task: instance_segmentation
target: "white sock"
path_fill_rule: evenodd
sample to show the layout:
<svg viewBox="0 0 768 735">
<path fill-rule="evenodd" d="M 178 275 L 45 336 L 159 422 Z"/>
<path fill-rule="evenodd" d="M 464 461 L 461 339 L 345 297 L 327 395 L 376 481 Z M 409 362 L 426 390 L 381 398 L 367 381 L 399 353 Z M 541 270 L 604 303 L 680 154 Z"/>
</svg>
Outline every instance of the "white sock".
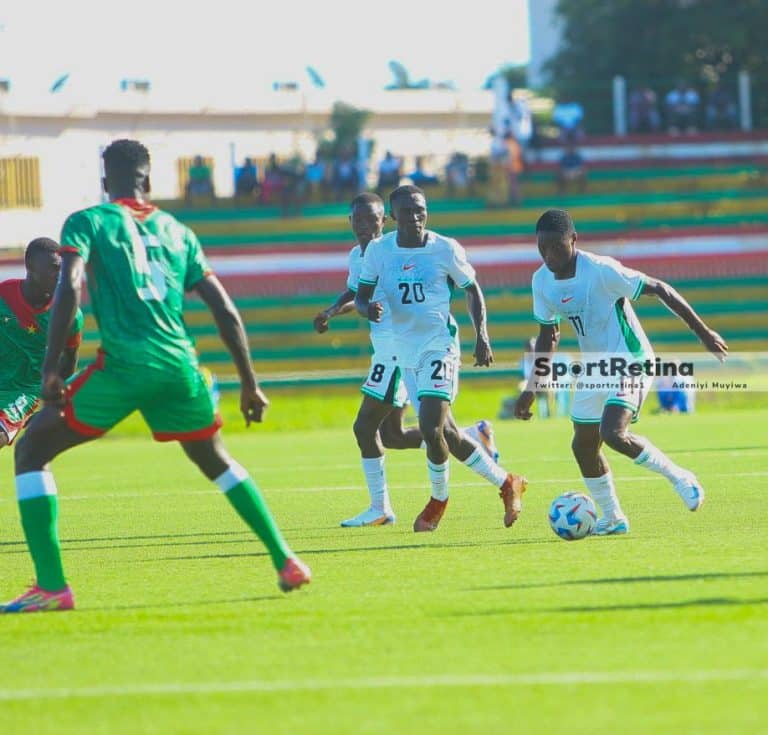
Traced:
<svg viewBox="0 0 768 735">
<path fill-rule="evenodd" d="M 449 460 L 442 464 L 435 464 L 428 460 L 427 462 L 429 478 L 431 483 L 432 489 L 431 494 L 433 498 L 443 501 L 447 500 L 449 496 Z"/>
<path fill-rule="evenodd" d="M 386 480 L 385 467 L 385 456 L 373 458 L 362 458 L 362 466 L 368 488 L 372 508 L 385 512 L 391 512 L 391 507 Z"/>
<path fill-rule="evenodd" d="M 584 477 L 583 480 L 589 492 L 599 507 L 604 517 L 611 520 L 625 517 L 619 503 L 614 484 L 612 472 L 608 471 L 605 475 L 595 478 L 590 478 Z"/>
<path fill-rule="evenodd" d="M 468 468 L 485 479 L 499 489 L 506 480 L 508 473 L 501 467 L 493 461 L 483 449 L 477 448 L 464 463 Z"/>
<path fill-rule="evenodd" d="M 646 440 L 645 447 L 639 456 L 634 460 L 635 464 L 662 475 L 668 479 L 673 484 L 687 477 L 690 473 L 673 462 L 660 450 L 651 443 Z"/>
</svg>

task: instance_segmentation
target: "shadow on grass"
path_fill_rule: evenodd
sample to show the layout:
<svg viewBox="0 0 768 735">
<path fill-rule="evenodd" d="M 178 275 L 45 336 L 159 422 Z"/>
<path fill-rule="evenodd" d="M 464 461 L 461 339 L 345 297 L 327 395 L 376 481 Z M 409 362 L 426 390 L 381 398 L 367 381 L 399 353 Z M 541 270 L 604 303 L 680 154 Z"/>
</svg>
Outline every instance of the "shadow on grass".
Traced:
<svg viewBox="0 0 768 735">
<path fill-rule="evenodd" d="M 630 603 L 611 605 L 571 606 L 548 608 L 496 608 L 478 611 L 462 611 L 443 614 L 443 617 L 476 617 L 513 616 L 523 614 L 537 615 L 551 613 L 594 613 L 659 610 L 671 610 L 702 607 L 738 607 L 760 605 L 768 605 L 768 598 L 746 599 L 724 598 L 703 598 L 673 602 L 637 603 Z"/>
<path fill-rule="evenodd" d="M 246 597 L 222 599 L 213 599 L 178 602 L 159 602 L 150 604 L 146 603 L 119 605 L 99 605 L 77 606 L 77 612 L 83 612 L 106 611 L 104 612 L 150 609 L 181 608 L 206 607 L 222 604 L 236 604 L 283 599 L 284 595 L 275 595 Z"/>
<path fill-rule="evenodd" d="M 312 555 L 363 552 L 399 551 L 440 549 L 475 548 L 498 546 L 512 546 L 534 544 L 559 543 L 559 539 L 547 540 L 521 540 L 511 539 L 508 541 L 489 543 L 463 542 L 449 543 L 397 544 L 391 545 L 327 548 L 315 549 L 309 548 L 295 549 L 298 555 Z M 259 551 L 215 554 L 206 554 L 183 556 L 170 556 L 149 558 L 138 560 L 144 562 L 201 560 L 267 556 L 267 551 Z"/>
<path fill-rule="evenodd" d="M 728 446 L 706 447 L 690 448 L 666 449 L 665 447 L 664 451 L 672 454 L 677 453 L 705 453 L 733 451 L 751 451 L 764 450 L 766 449 L 765 445 L 754 445 L 752 446 L 736 446 L 732 447 Z"/>
<path fill-rule="evenodd" d="M 755 571 L 753 572 L 713 572 L 689 573 L 674 575 L 653 575 L 643 576 L 602 578 L 575 580 L 565 580 L 554 582 L 543 582 L 516 584 L 485 586 L 469 588 L 469 591 L 483 591 L 494 590 L 531 589 L 566 586 L 624 584 L 689 581 L 716 579 L 747 578 L 768 576 L 768 571 Z"/>
</svg>

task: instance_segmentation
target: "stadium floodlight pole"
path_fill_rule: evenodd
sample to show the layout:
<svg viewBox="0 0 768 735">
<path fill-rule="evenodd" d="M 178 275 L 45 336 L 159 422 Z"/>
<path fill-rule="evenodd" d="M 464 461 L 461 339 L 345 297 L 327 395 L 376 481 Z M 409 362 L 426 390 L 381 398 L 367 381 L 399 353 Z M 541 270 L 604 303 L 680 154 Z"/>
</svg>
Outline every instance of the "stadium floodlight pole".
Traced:
<svg viewBox="0 0 768 735">
<path fill-rule="evenodd" d="M 738 77 L 739 102 L 740 118 L 740 125 L 742 131 L 752 131 L 751 90 L 751 81 L 749 72 L 745 70 L 740 70 Z"/>
<path fill-rule="evenodd" d="M 618 137 L 625 137 L 627 134 L 627 108 L 626 81 L 624 77 L 620 75 L 615 75 L 612 80 L 613 102 L 614 134 Z"/>
</svg>

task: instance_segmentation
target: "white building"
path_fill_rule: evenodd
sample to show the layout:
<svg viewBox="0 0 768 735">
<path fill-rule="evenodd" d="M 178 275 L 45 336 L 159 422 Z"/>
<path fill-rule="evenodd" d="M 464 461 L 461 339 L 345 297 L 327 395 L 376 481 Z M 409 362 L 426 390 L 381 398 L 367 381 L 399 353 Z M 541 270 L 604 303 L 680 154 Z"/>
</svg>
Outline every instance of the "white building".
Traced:
<svg viewBox="0 0 768 735">
<path fill-rule="evenodd" d="M 219 196 L 232 196 L 234 167 L 246 156 L 264 160 L 272 153 L 284 156 L 300 153 L 305 160 L 312 160 L 318 139 L 329 131 L 329 119 L 334 100 L 324 91 L 278 91 L 245 106 L 236 99 L 215 98 L 177 101 L 167 94 L 123 92 L 96 105 L 62 92 L 35 99 L 0 92 L 0 246 L 18 246 L 39 235 L 56 236 L 65 217 L 73 211 L 100 201 L 101 151 L 113 138 L 128 137 L 140 139 L 150 150 L 153 161 L 152 178 L 153 196 L 161 200 L 180 197 L 179 161 L 199 154 L 213 159 L 214 188 Z M 491 91 L 461 93 L 445 90 L 374 91 L 363 98 L 345 101 L 372 112 L 363 134 L 375 141 L 374 160 L 379 160 L 387 149 L 407 158 L 427 153 L 439 164 L 457 150 L 471 156 L 486 155 L 490 144 L 489 127 L 494 101 Z M 24 166 L 25 177 L 37 178 L 37 198 L 24 204 L 8 194 L 9 178 Z"/>
</svg>

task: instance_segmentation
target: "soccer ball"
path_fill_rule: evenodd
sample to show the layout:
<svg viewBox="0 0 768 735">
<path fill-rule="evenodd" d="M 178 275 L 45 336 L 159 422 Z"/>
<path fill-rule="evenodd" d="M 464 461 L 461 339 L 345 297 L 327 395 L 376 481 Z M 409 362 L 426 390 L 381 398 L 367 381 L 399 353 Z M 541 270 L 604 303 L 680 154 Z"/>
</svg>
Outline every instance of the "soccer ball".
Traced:
<svg viewBox="0 0 768 735">
<path fill-rule="evenodd" d="M 582 539 L 592 533 L 597 521 L 597 512 L 594 502 L 589 496 L 579 492 L 571 491 L 558 496 L 551 504 L 548 519 L 552 530 L 561 538 L 568 541 Z"/>
</svg>

